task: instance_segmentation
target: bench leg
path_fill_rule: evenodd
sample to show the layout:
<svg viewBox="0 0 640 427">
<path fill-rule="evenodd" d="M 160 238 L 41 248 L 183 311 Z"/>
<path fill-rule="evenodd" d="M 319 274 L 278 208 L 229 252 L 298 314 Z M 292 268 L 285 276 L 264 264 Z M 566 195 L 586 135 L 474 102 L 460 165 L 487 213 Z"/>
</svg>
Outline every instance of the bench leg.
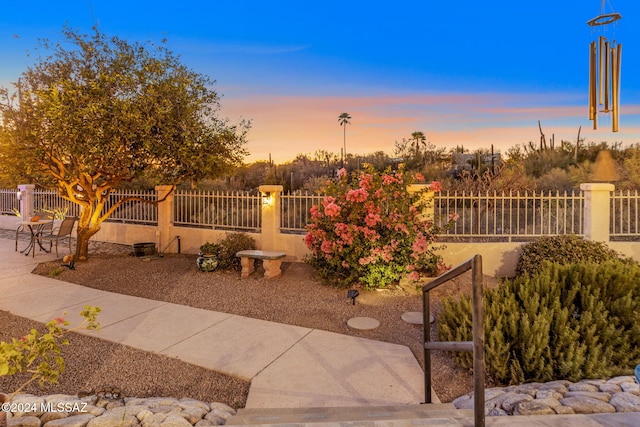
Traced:
<svg viewBox="0 0 640 427">
<path fill-rule="evenodd" d="M 270 279 L 277 277 L 281 275 L 281 264 L 282 262 L 280 258 L 276 260 L 263 260 L 263 266 L 265 271 L 264 276 L 265 278 Z"/>
<path fill-rule="evenodd" d="M 255 260 L 251 258 L 245 257 L 241 257 L 241 265 L 242 267 L 241 278 L 248 278 L 255 270 Z"/>
</svg>

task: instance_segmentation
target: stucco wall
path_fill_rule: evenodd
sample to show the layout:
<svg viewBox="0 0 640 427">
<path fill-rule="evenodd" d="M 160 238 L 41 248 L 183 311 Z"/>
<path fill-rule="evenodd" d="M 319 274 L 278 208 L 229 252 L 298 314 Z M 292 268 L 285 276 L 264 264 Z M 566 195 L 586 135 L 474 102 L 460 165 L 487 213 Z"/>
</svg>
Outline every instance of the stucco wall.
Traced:
<svg viewBox="0 0 640 427">
<path fill-rule="evenodd" d="M 144 242 L 153 242 L 157 244 L 158 250 L 169 253 L 176 253 L 179 248 L 174 236 L 180 236 L 180 249 L 182 253 L 191 254 L 198 254 L 200 245 L 208 241 L 213 242 L 221 240 L 225 237 L 226 232 L 222 230 L 170 226 L 166 232 L 157 231 L 157 227 L 152 226 L 107 222 L 102 224 L 101 230 L 93 237 L 94 240 L 124 244 L 130 244 Z M 498 277 L 509 277 L 514 275 L 516 266 L 522 243 L 445 243 L 445 248 L 440 253 L 447 264 L 454 266 L 465 261 L 475 255 L 480 254 L 483 258 L 483 273 Z M 287 256 L 284 261 L 293 262 L 302 262 L 308 251 L 304 242 L 304 234 L 287 234 L 277 233 L 272 246 L 277 246 L 277 250 L 285 252 Z M 640 242 L 607 242 L 609 247 L 640 262 Z M 14 230 L 19 218 L 11 216 L 0 216 L 0 229 Z M 263 240 L 264 236 L 259 233 L 247 233 L 256 240 L 258 248 L 264 248 Z"/>
</svg>

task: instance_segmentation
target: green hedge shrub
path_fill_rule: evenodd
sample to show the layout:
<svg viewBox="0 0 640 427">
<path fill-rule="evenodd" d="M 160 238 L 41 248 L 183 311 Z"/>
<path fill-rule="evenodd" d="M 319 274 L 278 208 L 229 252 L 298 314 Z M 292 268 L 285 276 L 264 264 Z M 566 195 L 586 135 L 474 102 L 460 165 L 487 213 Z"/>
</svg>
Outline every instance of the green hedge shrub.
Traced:
<svg viewBox="0 0 640 427">
<path fill-rule="evenodd" d="M 217 248 L 218 264 L 218 269 L 232 269 L 239 272 L 242 269 L 240 259 L 235 255 L 238 251 L 256 249 L 256 242 L 252 237 L 245 233 L 228 233 L 224 239 L 216 243 Z"/>
<path fill-rule="evenodd" d="M 523 246 L 516 268 L 516 275 L 520 275 L 527 274 L 531 276 L 537 274 L 544 262 L 555 262 L 561 264 L 567 264 L 587 262 L 591 262 L 598 263 L 613 259 L 622 259 L 622 256 L 615 251 L 607 247 L 605 243 L 587 240 L 575 235 L 558 235 L 544 237 Z"/>
<path fill-rule="evenodd" d="M 563 379 L 574 381 L 585 378 L 599 378 L 631 373 L 634 367 L 640 360 L 640 265 L 618 260 L 610 260 L 600 264 L 590 263 L 562 265 L 546 263 L 537 276 L 523 276 L 505 282 L 495 289 L 485 291 L 484 310 L 485 361 L 488 376 L 503 384 L 512 384 L 536 381 L 540 382 Z M 448 299 L 443 302 L 443 312 L 439 315 L 438 332 L 440 341 L 468 341 L 472 339 L 470 297 L 464 297 L 460 300 Z M 472 367 L 471 353 L 455 353 L 456 360 L 464 367 Z"/>
</svg>

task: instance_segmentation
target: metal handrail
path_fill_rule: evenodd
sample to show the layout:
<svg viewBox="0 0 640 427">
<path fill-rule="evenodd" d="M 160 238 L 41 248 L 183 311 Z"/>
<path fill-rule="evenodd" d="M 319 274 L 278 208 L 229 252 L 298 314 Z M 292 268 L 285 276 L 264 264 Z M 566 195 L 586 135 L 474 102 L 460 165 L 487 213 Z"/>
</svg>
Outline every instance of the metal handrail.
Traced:
<svg viewBox="0 0 640 427">
<path fill-rule="evenodd" d="M 431 403 L 432 399 L 431 392 L 432 385 L 431 376 L 431 350 L 460 351 L 473 351 L 474 392 L 474 426 L 479 427 L 485 427 L 485 414 L 484 410 L 485 402 L 484 391 L 485 373 L 484 350 L 483 307 L 483 287 L 482 258 L 479 254 L 437 277 L 423 286 L 423 313 L 424 361 L 425 367 L 424 371 L 425 383 L 425 403 Z M 472 328 L 473 342 L 431 342 L 430 329 L 429 291 L 468 271 L 472 270 Z"/>
</svg>

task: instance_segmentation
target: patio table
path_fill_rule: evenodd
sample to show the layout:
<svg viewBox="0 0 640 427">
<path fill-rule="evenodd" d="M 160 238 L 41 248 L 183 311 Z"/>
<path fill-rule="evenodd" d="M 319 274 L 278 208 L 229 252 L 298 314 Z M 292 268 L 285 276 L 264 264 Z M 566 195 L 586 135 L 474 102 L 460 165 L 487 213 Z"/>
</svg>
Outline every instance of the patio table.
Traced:
<svg viewBox="0 0 640 427">
<path fill-rule="evenodd" d="M 37 238 L 39 231 L 41 231 L 44 226 L 53 222 L 53 220 L 46 219 L 41 219 L 37 221 L 19 221 L 16 223 L 19 227 L 20 225 L 25 226 L 29 229 L 31 235 L 28 246 L 20 252 L 25 254 L 27 257 L 31 251 L 33 256 L 35 256 L 35 245 L 37 242 L 41 249 L 47 252 L 49 252 L 46 248 L 45 249 Z"/>
</svg>

